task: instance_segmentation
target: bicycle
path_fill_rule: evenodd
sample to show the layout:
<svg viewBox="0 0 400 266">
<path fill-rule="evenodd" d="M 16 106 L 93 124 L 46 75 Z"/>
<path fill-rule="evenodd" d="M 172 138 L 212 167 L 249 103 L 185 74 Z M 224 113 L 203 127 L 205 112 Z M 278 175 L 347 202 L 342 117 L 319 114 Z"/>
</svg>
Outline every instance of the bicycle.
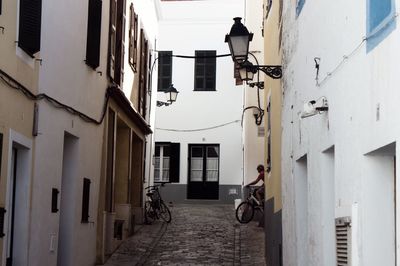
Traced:
<svg viewBox="0 0 400 266">
<path fill-rule="evenodd" d="M 256 189 L 257 188 L 253 187 L 249 189 L 249 195 L 246 199 L 246 200 L 239 204 L 239 205 L 236 210 L 236 219 L 241 223 L 248 223 L 252 220 L 254 216 L 255 210 L 258 210 L 263 213 L 263 200 L 259 201 L 256 197 Z"/>
<path fill-rule="evenodd" d="M 145 203 L 145 223 L 150 224 L 154 222 L 155 220 L 160 218 L 165 221 L 165 222 L 170 223 L 172 219 L 170 210 L 169 209 L 163 201 L 160 194 L 159 189 L 160 185 L 155 185 L 153 186 L 149 186 L 145 188 L 147 190 L 146 195 L 148 199 Z"/>
</svg>

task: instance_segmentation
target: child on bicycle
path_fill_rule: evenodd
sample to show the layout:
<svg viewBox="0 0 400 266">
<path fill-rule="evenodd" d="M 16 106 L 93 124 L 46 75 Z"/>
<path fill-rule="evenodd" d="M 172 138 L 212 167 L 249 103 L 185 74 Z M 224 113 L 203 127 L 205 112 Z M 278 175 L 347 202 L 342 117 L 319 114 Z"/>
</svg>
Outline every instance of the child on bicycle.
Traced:
<svg viewBox="0 0 400 266">
<path fill-rule="evenodd" d="M 263 201 L 265 191 L 264 180 L 264 166 L 261 164 L 257 166 L 257 170 L 259 174 L 257 178 L 253 181 L 246 185 L 245 187 L 249 187 L 249 186 L 257 184 L 260 181 L 264 182 L 263 183 L 256 191 L 256 196 L 258 200 L 259 200 L 262 205 Z"/>
</svg>

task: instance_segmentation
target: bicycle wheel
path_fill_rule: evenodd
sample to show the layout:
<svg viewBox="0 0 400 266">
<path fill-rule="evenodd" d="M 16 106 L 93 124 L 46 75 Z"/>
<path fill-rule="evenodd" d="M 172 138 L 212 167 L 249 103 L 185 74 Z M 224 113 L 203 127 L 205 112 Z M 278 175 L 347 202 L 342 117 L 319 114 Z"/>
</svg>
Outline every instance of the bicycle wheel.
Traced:
<svg viewBox="0 0 400 266">
<path fill-rule="evenodd" d="M 169 209 L 165 204 L 164 202 L 161 202 L 160 206 L 160 210 L 159 214 L 162 220 L 163 219 L 165 222 L 170 223 L 171 221 L 171 214 Z"/>
<path fill-rule="evenodd" d="M 241 223 L 247 223 L 251 221 L 254 215 L 254 209 L 253 205 L 246 201 L 240 204 L 236 210 L 236 216 L 237 220 Z"/>
<path fill-rule="evenodd" d="M 145 218 L 145 223 L 148 224 L 152 224 L 156 218 L 156 214 L 152 207 L 151 202 L 147 201 L 145 203 L 145 212 L 144 210 Z"/>
</svg>

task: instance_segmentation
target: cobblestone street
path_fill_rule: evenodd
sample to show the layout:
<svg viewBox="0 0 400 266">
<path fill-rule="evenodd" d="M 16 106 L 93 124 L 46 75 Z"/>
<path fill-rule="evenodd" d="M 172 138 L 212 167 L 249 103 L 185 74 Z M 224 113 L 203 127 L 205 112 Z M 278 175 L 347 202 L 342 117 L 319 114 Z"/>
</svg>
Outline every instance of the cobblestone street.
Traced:
<svg viewBox="0 0 400 266">
<path fill-rule="evenodd" d="M 172 221 L 169 225 L 158 221 L 152 225 L 141 225 L 138 230 L 131 238 L 124 242 L 107 262 L 105 266 L 152 265 L 265 265 L 264 258 L 264 235 L 263 228 L 259 227 L 256 221 L 242 226 L 236 221 L 233 205 L 178 205 L 170 208 L 172 213 Z"/>
</svg>

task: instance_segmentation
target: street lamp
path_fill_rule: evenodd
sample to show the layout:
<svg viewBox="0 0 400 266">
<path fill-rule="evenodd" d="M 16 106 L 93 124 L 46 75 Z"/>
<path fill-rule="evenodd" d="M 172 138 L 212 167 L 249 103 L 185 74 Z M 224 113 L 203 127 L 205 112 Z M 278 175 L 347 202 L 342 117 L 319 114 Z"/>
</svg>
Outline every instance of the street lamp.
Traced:
<svg viewBox="0 0 400 266">
<path fill-rule="evenodd" d="M 168 106 L 174 102 L 176 101 L 178 94 L 179 93 L 175 87 L 174 87 L 172 83 L 164 92 L 166 95 L 167 102 L 166 100 L 166 102 L 158 101 L 157 100 L 157 105 L 158 107 L 163 106 L 163 105 Z"/>
<path fill-rule="evenodd" d="M 228 44 L 230 49 L 233 61 L 240 64 L 246 61 L 248 56 L 249 47 L 249 43 L 253 37 L 253 33 L 249 33 L 247 29 L 241 22 L 241 17 L 235 17 L 234 20 L 235 21 L 231 29 L 230 33 L 225 36 L 225 40 Z"/>
<path fill-rule="evenodd" d="M 233 61 L 239 64 L 239 73 L 242 72 L 241 79 L 246 81 L 251 80 L 255 73 L 260 70 L 270 77 L 274 79 L 280 79 L 282 76 L 282 69 L 280 65 L 254 65 L 247 61 L 249 52 L 249 43 L 252 39 L 254 33 L 250 33 L 247 29 L 241 22 L 241 18 L 237 17 L 233 19 L 235 21 L 231 29 L 230 33 L 225 36 L 225 42 L 227 42 L 230 50 Z M 252 72 L 248 74 L 247 73 L 244 75 L 245 72 Z"/>
</svg>

